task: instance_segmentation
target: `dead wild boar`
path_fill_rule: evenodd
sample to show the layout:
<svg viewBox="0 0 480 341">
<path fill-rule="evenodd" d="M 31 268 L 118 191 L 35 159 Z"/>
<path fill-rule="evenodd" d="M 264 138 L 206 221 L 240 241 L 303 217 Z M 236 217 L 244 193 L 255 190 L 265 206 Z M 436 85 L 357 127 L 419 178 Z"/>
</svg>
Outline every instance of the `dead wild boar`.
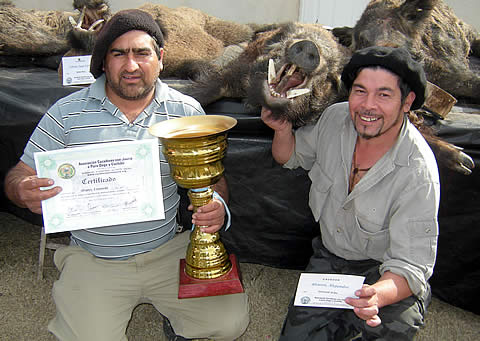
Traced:
<svg viewBox="0 0 480 341">
<path fill-rule="evenodd" d="M 203 106 L 224 97 L 246 99 L 246 105 L 256 111 L 262 106 L 269 108 L 276 117 L 285 117 L 297 127 L 316 121 L 326 107 L 342 98 L 340 76 L 343 66 L 350 57 L 348 49 L 338 43 L 330 32 L 320 25 L 310 24 L 289 23 L 275 26 L 257 33 L 256 38 L 250 43 L 242 54 L 223 68 L 208 72 L 199 78 L 184 91 L 198 100 Z"/>
<path fill-rule="evenodd" d="M 242 54 L 224 67 L 207 69 L 196 81 L 181 90 L 197 99 L 204 106 L 224 97 L 243 99 L 252 112 L 259 114 L 261 106 L 271 109 L 276 117 L 285 118 L 291 122 L 295 128 L 316 122 L 325 108 L 334 103 L 347 98 L 347 94 L 341 85 L 340 76 L 344 66 L 351 57 L 350 51 L 336 41 L 332 33 L 319 25 L 292 23 L 281 25 L 274 25 L 268 29 L 258 32 L 256 38 L 250 43 Z M 470 174 L 474 164 L 472 159 L 453 145 L 435 136 L 433 130 L 423 123 L 421 116 L 411 113 L 409 117 L 429 143 L 440 163 L 463 174 Z"/>
<path fill-rule="evenodd" d="M 351 45 L 352 51 L 375 45 L 392 46 L 402 46 L 408 49 L 414 58 L 423 65 L 428 80 L 459 99 L 476 102 L 480 102 L 480 72 L 469 67 L 469 55 L 480 57 L 480 35 L 475 29 L 458 18 L 450 7 L 441 0 L 372 0 L 368 4 L 360 18 L 353 28 L 351 36 Z M 343 41 L 349 41 L 344 36 Z"/>
</svg>

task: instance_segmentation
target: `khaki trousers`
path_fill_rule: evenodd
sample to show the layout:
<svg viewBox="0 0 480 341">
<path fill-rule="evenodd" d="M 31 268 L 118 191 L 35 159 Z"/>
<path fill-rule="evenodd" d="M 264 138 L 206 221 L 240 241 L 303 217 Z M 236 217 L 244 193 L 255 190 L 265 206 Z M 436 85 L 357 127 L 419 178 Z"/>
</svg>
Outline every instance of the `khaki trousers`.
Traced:
<svg viewBox="0 0 480 341">
<path fill-rule="evenodd" d="M 80 247 L 70 246 L 57 250 L 54 258 L 55 264 L 61 273 L 60 277 L 53 285 L 53 296 L 57 310 L 55 318 L 49 323 L 49 329 L 59 340 L 106 341 L 121 341 L 127 340 L 125 333 L 134 308 L 140 303 L 150 303 L 164 316 L 168 318 L 176 334 L 188 338 L 210 338 L 216 340 L 234 340 L 244 332 L 249 322 L 247 297 L 245 293 L 212 297 L 178 299 L 179 259 L 184 258 L 189 240 L 189 232 L 176 235 L 173 239 L 153 251 L 135 256 L 123 261 L 107 260 L 95 257 Z"/>
</svg>

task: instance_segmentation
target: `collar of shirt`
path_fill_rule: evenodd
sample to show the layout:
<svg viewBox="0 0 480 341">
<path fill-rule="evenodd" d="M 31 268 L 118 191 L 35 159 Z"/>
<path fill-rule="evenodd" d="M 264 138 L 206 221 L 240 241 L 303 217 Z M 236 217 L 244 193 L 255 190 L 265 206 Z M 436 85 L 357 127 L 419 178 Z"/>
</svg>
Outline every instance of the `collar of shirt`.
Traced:
<svg viewBox="0 0 480 341">
<path fill-rule="evenodd" d="M 121 118 L 120 112 L 118 108 L 109 100 L 106 94 L 105 88 L 105 84 L 106 80 L 105 74 L 102 74 L 95 82 L 90 85 L 89 92 L 89 98 L 95 100 L 100 101 L 102 106 L 109 112 L 114 116 Z M 164 83 L 158 78 L 155 85 L 155 95 L 154 99 L 135 120 L 134 123 L 139 122 L 150 116 L 154 110 L 157 106 L 161 106 L 161 103 L 166 99 L 168 92 L 168 85 Z"/>
</svg>

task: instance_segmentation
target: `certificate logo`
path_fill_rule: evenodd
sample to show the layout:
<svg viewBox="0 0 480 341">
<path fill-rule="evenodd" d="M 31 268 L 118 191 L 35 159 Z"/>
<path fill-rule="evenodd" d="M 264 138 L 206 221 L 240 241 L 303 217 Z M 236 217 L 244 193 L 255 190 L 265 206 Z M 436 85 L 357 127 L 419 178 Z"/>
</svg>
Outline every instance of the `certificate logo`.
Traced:
<svg viewBox="0 0 480 341">
<path fill-rule="evenodd" d="M 64 179 L 68 179 L 72 178 L 75 174 L 75 169 L 72 164 L 67 163 L 60 165 L 58 168 L 58 174 L 60 178 Z"/>
<path fill-rule="evenodd" d="M 300 300 L 302 304 L 308 304 L 310 301 L 310 297 L 306 296 L 302 296 Z"/>
</svg>

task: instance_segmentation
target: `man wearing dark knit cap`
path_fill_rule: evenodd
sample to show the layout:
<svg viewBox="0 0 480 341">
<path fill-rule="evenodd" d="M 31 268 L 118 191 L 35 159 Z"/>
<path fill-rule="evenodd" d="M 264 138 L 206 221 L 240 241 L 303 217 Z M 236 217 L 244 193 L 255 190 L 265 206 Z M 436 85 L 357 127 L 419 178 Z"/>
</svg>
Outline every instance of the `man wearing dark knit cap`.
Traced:
<svg viewBox="0 0 480 341">
<path fill-rule="evenodd" d="M 61 274 L 53 288 L 53 296 L 57 309 L 56 317 L 49 323 L 49 329 L 59 340 L 108 341 L 127 340 L 125 333 L 134 308 L 140 303 L 151 303 L 165 318 L 164 326 L 169 339 L 207 338 L 217 340 L 234 340 L 244 332 L 249 322 L 247 298 L 245 294 L 238 294 L 178 300 L 179 259 L 184 258 L 189 240 L 189 232 L 177 233 L 176 215 L 180 200 L 165 157 L 160 154 L 160 165 L 165 213 L 165 219 L 71 231 L 71 244 L 55 252 L 55 263 Z M 48 110 L 33 133 L 18 164 L 7 174 L 5 187 L 7 196 L 20 207 L 28 207 L 32 212 L 41 213 L 41 201 L 57 195 L 61 190 L 51 179 L 37 177 L 33 155 L 35 152 L 68 148 L 105 142 L 157 139 L 148 133 L 148 128 L 158 122 L 179 117 L 205 114 L 197 101 L 169 87 L 158 79 L 162 67 L 164 38 L 162 31 L 150 14 L 140 10 L 124 10 L 113 16 L 99 34 L 91 59 L 91 71 L 97 80 L 90 86 L 61 99 Z M 215 199 L 195 212 L 192 219 L 196 225 L 205 226 L 203 232 L 214 233 L 225 224 L 225 202 L 228 198 L 227 182 L 222 178 L 215 186 L 215 190 L 223 200 Z"/>
<path fill-rule="evenodd" d="M 348 102 L 335 104 L 326 109 L 316 124 L 293 131 L 290 122 L 274 119 L 268 110 L 262 109 L 262 120 L 275 131 L 272 147 L 273 157 L 287 168 L 301 167 L 307 170 L 312 181 L 309 202 L 313 215 L 319 223 L 321 234 L 312 241 L 314 253 L 306 269 L 308 273 L 357 275 L 365 277 L 364 286 L 355 289 L 354 297 L 345 298 L 346 309 L 315 307 L 291 303 L 280 337 L 280 341 L 328 340 L 411 340 L 424 320 L 425 310 L 431 300 L 429 281 L 435 263 L 438 233 L 439 177 L 435 158 L 425 140 L 407 118 L 407 113 L 422 106 L 425 96 L 426 79 L 422 68 L 403 48 L 371 47 L 356 52 L 343 70 L 342 80 L 349 92 Z"/>
</svg>

